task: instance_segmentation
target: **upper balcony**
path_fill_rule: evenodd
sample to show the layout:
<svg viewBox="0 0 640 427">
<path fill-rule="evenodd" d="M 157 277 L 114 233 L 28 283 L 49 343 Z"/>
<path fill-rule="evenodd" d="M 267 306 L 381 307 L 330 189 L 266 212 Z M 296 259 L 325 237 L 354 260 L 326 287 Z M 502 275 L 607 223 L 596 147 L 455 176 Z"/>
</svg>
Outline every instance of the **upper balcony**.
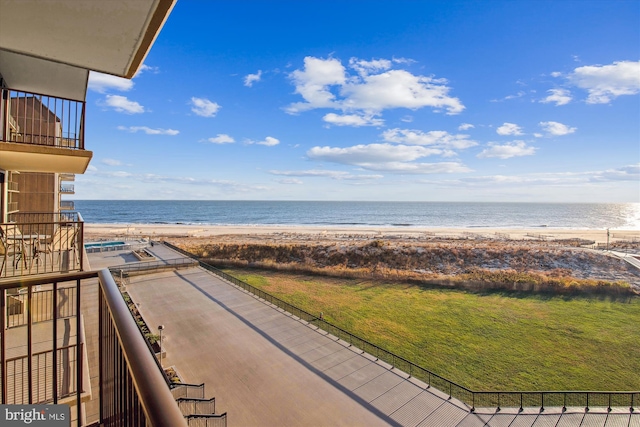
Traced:
<svg viewBox="0 0 640 427">
<path fill-rule="evenodd" d="M 0 134 L 0 169 L 30 172 L 84 173 L 92 156 L 92 152 L 84 149 L 84 130 L 85 102 L 77 101 L 40 94 L 9 89 L 2 89 L 2 116 L 0 120 L 2 127 Z"/>
<path fill-rule="evenodd" d="M 66 194 L 75 194 L 74 185 L 72 184 L 60 184 L 59 189 L 59 193 Z"/>
</svg>

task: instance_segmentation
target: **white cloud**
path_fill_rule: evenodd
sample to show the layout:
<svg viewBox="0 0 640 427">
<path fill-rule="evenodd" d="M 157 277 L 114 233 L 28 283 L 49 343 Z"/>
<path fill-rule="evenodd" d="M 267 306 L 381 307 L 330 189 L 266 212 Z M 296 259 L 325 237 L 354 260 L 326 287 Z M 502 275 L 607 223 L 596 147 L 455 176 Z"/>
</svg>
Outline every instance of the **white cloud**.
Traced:
<svg viewBox="0 0 640 427">
<path fill-rule="evenodd" d="M 518 175 L 497 175 L 466 177 L 458 180 L 448 181 L 440 181 L 436 183 L 445 186 L 453 186 L 457 187 L 461 185 L 479 187 L 486 187 L 523 185 L 530 186 L 535 185 L 544 186 L 583 187 L 587 184 L 626 181 L 630 181 L 637 182 L 640 178 L 640 164 L 635 164 L 614 169 L 610 169 L 601 171 L 569 172 L 538 173 Z"/>
<path fill-rule="evenodd" d="M 562 76 L 562 73 L 560 72 L 552 72 L 551 75 L 553 77 L 557 77 L 555 78 Z"/>
<path fill-rule="evenodd" d="M 364 144 L 343 148 L 326 146 L 322 147 L 316 146 L 307 151 L 307 156 L 314 160 L 323 160 L 341 164 L 360 165 L 369 165 L 373 163 L 380 163 L 397 161 L 406 162 L 436 154 L 441 154 L 442 150 L 417 146 L 396 145 L 384 143 L 385 144 Z"/>
<path fill-rule="evenodd" d="M 89 75 L 88 85 L 88 89 L 92 90 L 99 93 L 104 93 L 110 90 L 129 91 L 134 85 L 132 80 L 119 77 L 107 74 L 91 71 Z"/>
<path fill-rule="evenodd" d="M 130 114 L 134 114 L 143 113 L 145 110 L 143 106 L 136 102 L 128 100 L 127 97 L 118 95 L 107 95 L 103 105 L 114 108 L 118 112 L 122 112 Z"/>
<path fill-rule="evenodd" d="M 190 102 L 192 106 L 191 111 L 200 116 L 205 117 L 215 117 L 215 116 L 221 107 L 220 105 L 205 98 L 192 97 Z"/>
<path fill-rule="evenodd" d="M 547 134 L 554 136 L 561 136 L 573 133 L 577 130 L 577 128 L 568 126 L 564 124 L 558 122 L 552 121 L 546 122 L 540 122 L 539 125 Z"/>
<path fill-rule="evenodd" d="M 506 159 L 514 157 L 518 157 L 532 155 L 536 152 L 536 147 L 527 146 L 524 141 L 514 141 L 512 142 L 501 145 L 497 143 L 488 143 L 489 148 L 485 149 L 476 156 L 479 158 L 495 158 Z"/>
<path fill-rule="evenodd" d="M 361 166 L 364 168 L 376 171 L 383 171 L 392 173 L 411 174 L 430 174 L 453 173 L 465 173 L 472 172 L 471 169 L 458 162 L 421 163 L 389 162 L 376 164 L 364 165 Z"/>
<path fill-rule="evenodd" d="M 279 140 L 270 136 L 267 136 L 264 140 L 260 141 L 245 140 L 247 144 L 252 144 L 268 146 L 274 146 L 279 144 L 280 142 Z"/>
<path fill-rule="evenodd" d="M 542 103 L 554 103 L 558 106 L 567 104 L 573 99 L 569 90 L 563 89 L 551 89 L 547 91 L 550 95 L 539 101 Z"/>
<path fill-rule="evenodd" d="M 392 67 L 392 63 L 390 60 L 382 59 L 368 61 L 355 58 L 350 58 L 349 63 L 350 68 L 356 70 L 361 76 L 365 76 L 377 72 L 386 71 Z"/>
<path fill-rule="evenodd" d="M 500 135 L 523 135 L 521 127 L 515 124 L 505 122 L 504 124 L 496 129 L 496 132 Z"/>
<path fill-rule="evenodd" d="M 609 65 L 597 65 L 578 67 L 568 77 L 571 82 L 578 87 L 587 90 L 588 94 L 587 103 L 592 104 L 608 103 L 619 96 L 626 95 L 634 95 L 640 93 L 640 61 L 619 61 Z"/>
<path fill-rule="evenodd" d="M 353 174 L 344 171 L 326 170 L 321 170 L 311 169 L 313 170 L 291 171 L 272 170 L 268 172 L 274 175 L 302 177 L 326 177 L 337 180 L 367 180 L 383 178 L 383 175 L 373 175 Z"/>
<path fill-rule="evenodd" d="M 462 123 L 458 128 L 458 130 L 463 131 L 471 129 L 476 127 L 472 124 L 466 123 Z"/>
<path fill-rule="evenodd" d="M 615 169 L 611 169 L 603 171 L 599 171 L 591 174 L 590 180 L 593 182 L 612 181 L 631 181 L 640 182 L 640 163 L 634 164 Z"/>
<path fill-rule="evenodd" d="M 412 121 L 414 120 L 413 116 L 409 115 L 407 115 L 399 119 L 403 122 L 408 123 L 414 122 Z"/>
<path fill-rule="evenodd" d="M 390 69 L 392 62 L 384 59 L 365 61 L 352 58 L 349 62 L 351 69 L 355 70 L 357 74 L 349 74 L 341 62 L 334 58 L 325 59 L 312 57 L 306 57 L 304 61 L 304 69 L 291 72 L 290 77 L 296 87 L 295 93 L 300 94 L 305 101 L 291 104 L 286 110 L 290 115 L 317 108 L 329 108 L 351 112 L 357 111 L 370 115 L 380 114 L 384 109 L 400 108 L 417 109 L 425 107 L 431 107 L 437 110 L 444 110 L 449 114 L 458 114 L 465 108 L 458 98 L 450 97 L 448 93 L 450 89 L 446 84 L 447 80 L 414 75 L 404 70 Z"/>
<path fill-rule="evenodd" d="M 248 74 L 244 79 L 244 85 L 248 87 L 252 87 L 253 83 L 258 82 L 261 80 L 262 70 L 257 70 L 259 71 L 255 74 Z"/>
<path fill-rule="evenodd" d="M 429 146 L 447 149 L 465 149 L 477 145 L 477 142 L 470 140 L 468 135 L 460 134 L 452 135 L 445 131 L 433 131 L 425 132 L 418 130 L 400 129 L 396 128 L 384 131 L 382 136 L 385 141 L 403 144 L 414 145 Z"/>
<path fill-rule="evenodd" d="M 376 118 L 370 115 L 366 115 L 350 114 L 340 115 L 333 113 L 328 113 L 322 118 L 326 122 L 338 126 L 351 126 L 355 127 L 366 126 L 384 126 L 384 120 Z"/>
<path fill-rule="evenodd" d="M 304 70 L 295 70 L 289 75 L 296 87 L 295 93 L 300 94 L 306 102 L 294 103 L 286 111 L 292 114 L 316 108 L 336 108 L 340 106 L 335 100 L 335 96 L 329 91 L 329 86 L 339 85 L 343 85 L 346 81 L 345 69 L 339 60 L 331 58 L 326 60 L 312 57 L 305 57 L 304 62 Z"/>
<path fill-rule="evenodd" d="M 303 184 L 303 181 L 296 178 L 287 178 L 283 179 L 277 180 L 278 183 L 289 185 L 299 185 Z"/>
<path fill-rule="evenodd" d="M 381 111 L 385 109 L 399 108 L 418 109 L 424 107 L 447 110 L 447 114 L 457 114 L 463 111 L 464 107 L 458 98 L 447 96 L 450 89 L 446 84 L 446 80 L 422 76 L 416 76 L 404 70 L 391 70 L 384 73 L 364 77 L 361 82 L 348 83 L 343 86 L 341 92 L 345 97 L 342 108 L 353 109 L 361 109 L 367 111 Z"/>
<path fill-rule="evenodd" d="M 179 130 L 169 129 L 165 129 L 157 128 L 155 129 L 144 126 L 132 126 L 128 127 L 122 126 L 118 126 L 118 130 L 128 131 L 132 133 L 143 132 L 149 135 L 169 135 L 174 136 L 179 134 Z"/>
<path fill-rule="evenodd" d="M 159 72 L 159 67 L 155 66 L 149 66 L 145 64 L 142 64 L 135 76 L 136 77 L 137 77 L 144 72 L 149 72 L 154 74 L 158 74 Z"/>
<path fill-rule="evenodd" d="M 526 95 L 526 92 L 524 91 L 519 91 L 516 94 L 512 95 L 508 95 L 501 99 L 492 99 L 491 102 L 502 102 L 507 100 L 516 99 L 520 98 Z"/>
<path fill-rule="evenodd" d="M 122 165 L 122 162 L 118 160 L 109 158 L 102 159 L 101 163 L 111 166 L 118 166 Z"/>
<path fill-rule="evenodd" d="M 217 136 L 206 139 L 206 141 L 212 143 L 216 144 L 220 144 L 235 143 L 235 142 L 234 138 L 226 134 L 217 134 Z"/>
</svg>

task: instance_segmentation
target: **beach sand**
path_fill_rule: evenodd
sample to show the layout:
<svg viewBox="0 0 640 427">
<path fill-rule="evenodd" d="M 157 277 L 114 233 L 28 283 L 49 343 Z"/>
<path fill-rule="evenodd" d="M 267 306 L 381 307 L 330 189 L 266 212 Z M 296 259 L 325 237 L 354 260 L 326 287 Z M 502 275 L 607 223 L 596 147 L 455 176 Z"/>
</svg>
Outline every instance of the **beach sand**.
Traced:
<svg viewBox="0 0 640 427">
<path fill-rule="evenodd" d="M 231 226 L 144 224 L 125 225 L 121 224 L 98 224 L 86 223 L 84 229 L 85 241 L 116 238 L 148 238 L 155 239 L 185 237 L 198 238 L 215 237 L 224 241 L 234 236 L 232 240 L 253 239 L 298 239 L 302 240 L 315 239 L 321 240 L 344 237 L 411 239 L 428 237 L 455 238 L 487 238 L 499 240 L 545 240 L 582 239 L 594 241 L 600 244 L 607 244 L 607 230 L 539 228 L 524 229 L 476 228 L 430 228 L 370 227 L 334 227 L 294 226 Z M 614 242 L 622 240 L 640 241 L 640 230 L 610 230 L 609 241 Z"/>
</svg>

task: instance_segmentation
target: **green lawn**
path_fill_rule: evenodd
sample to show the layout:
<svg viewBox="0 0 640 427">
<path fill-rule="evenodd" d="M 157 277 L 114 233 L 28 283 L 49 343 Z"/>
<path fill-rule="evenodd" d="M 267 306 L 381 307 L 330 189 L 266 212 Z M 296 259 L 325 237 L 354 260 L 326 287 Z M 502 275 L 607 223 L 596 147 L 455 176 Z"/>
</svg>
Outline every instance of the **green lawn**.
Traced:
<svg viewBox="0 0 640 427">
<path fill-rule="evenodd" d="M 326 320 L 453 381 L 475 390 L 640 390 L 640 297 L 615 301 L 608 298 L 554 297 L 547 295 L 496 293 L 479 294 L 456 290 L 300 275 L 263 271 L 225 269 L 227 273 L 313 314 L 323 312 Z"/>
</svg>

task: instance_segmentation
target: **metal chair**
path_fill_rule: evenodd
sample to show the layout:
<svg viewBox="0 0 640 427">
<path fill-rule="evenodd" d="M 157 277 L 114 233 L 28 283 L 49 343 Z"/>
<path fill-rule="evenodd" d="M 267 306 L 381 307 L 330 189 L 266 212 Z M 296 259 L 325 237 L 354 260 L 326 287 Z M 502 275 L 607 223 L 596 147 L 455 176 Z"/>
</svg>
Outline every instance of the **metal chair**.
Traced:
<svg viewBox="0 0 640 427">
<path fill-rule="evenodd" d="M 13 257 L 12 264 L 13 268 L 17 268 L 20 261 L 22 261 L 24 269 L 26 268 L 26 264 L 24 256 L 24 242 L 21 233 L 16 225 L 2 225 L 0 228 L 0 257 L 3 259 L 0 267 L 0 275 L 1 277 L 5 267 L 8 263 L 9 257 Z"/>
<path fill-rule="evenodd" d="M 43 254 L 50 257 L 52 267 L 54 264 L 54 253 L 58 254 L 58 262 L 61 269 L 62 252 L 73 252 L 74 256 L 73 260 L 74 264 L 79 263 L 78 257 L 76 251 L 76 247 L 75 242 L 77 230 L 75 227 L 59 226 L 52 237 L 44 241 L 44 245 L 38 248 L 38 255 Z"/>
</svg>

